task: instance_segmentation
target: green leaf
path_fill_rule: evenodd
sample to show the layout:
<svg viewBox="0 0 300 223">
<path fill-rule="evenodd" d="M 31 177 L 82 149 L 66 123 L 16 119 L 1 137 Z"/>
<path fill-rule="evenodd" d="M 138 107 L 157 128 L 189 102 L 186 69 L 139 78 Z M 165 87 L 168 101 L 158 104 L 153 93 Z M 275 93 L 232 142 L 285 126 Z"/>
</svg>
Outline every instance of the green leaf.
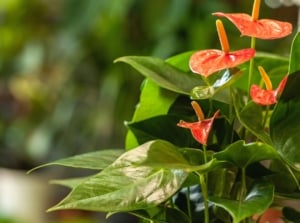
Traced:
<svg viewBox="0 0 300 223">
<path fill-rule="evenodd" d="M 297 32 L 292 43 L 291 51 L 290 56 L 289 72 L 287 73 L 293 73 L 300 70 L 300 66 L 299 62 L 300 58 L 300 51 L 299 47 L 300 41 L 300 32 Z"/>
<path fill-rule="evenodd" d="M 70 167 L 77 168 L 92 169 L 97 170 L 101 170 L 105 168 L 115 161 L 121 154 L 125 152 L 123 149 L 106 149 L 108 150 L 103 150 L 92 152 L 87 153 L 66 158 L 57 160 L 49 163 L 44 164 L 34 168 L 28 172 L 31 172 L 37 169 L 44 167 L 55 165 Z"/>
<path fill-rule="evenodd" d="M 178 93 L 189 95 L 190 91 L 195 87 L 201 85 L 205 85 L 202 79 L 199 75 L 193 74 L 189 72 L 187 73 L 180 70 L 161 59 L 152 57 L 140 56 L 127 56 L 125 57 L 121 57 L 115 60 L 115 62 L 122 62 L 126 63 L 130 65 L 146 77 L 150 78 L 152 80 L 161 87 Z"/>
<path fill-rule="evenodd" d="M 185 52 L 171 57 L 166 60 L 167 63 L 171 65 L 172 65 L 180 70 L 184 71 L 185 72 L 190 72 L 189 61 L 189 60 L 191 56 L 195 51 L 188 51 L 190 52 Z"/>
<path fill-rule="evenodd" d="M 126 125 L 133 133 L 136 137 L 138 142 L 141 144 L 151 140 L 160 139 L 166 140 L 174 144 L 179 146 L 184 147 L 193 143 L 193 145 L 198 145 L 191 135 L 189 131 L 185 131 L 185 129 L 178 127 L 177 124 L 180 120 L 181 117 L 174 115 L 162 115 L 154 117 L 138 122 L 127 123 Z"/>
<path fill-rule="evenodd" d="M 251 101 L 240 111 L 238 109 L 236 104 L 235 103 L 235 108 L 237 116 L 242 125 L 246 127 L 249 131 L 259 139 L 266 143 L 271 145 L 273 143 L 272 142 L 269 135 L 264 129 L 263 124 L 262 126 L 263 120 L 262 111 L 262 107 L 258 105 Z"/>
<path fill-rule="evenodd" d="M 151 147 L 148 151 L 147 156 L 138 163 L 138 165 L 144 165 L 148 166 L 168 168 L 175 169 L 181 169 L 187 172 L 192 172 L 196 171 L 200 174 L 208 172 L 212 170 L 217 167 L 223 166 L 227 163 L 215 160 L 217 159 L 213 159 L 206 163 L 204 163 L 203 152 L 197 149 L 185 148 L 179 148 L 173 145 L 166 141 L 156 141 Z M 190 157 L 195 155 L 195 158 L 190 158 L 189 161 L 184 157 Z"/>
<path fill-rule="evenodd" d="M 50 183 L 53 184 L 59 185 L 71 188 L 72 189 L 74 188 L 81 183 L 87 179 L 89 177 L 80 177 L 78 178 L 65 179 L 59 180 L 51 180 Z"/>
<path fill-rule="evenodd" d="M 174 102 L 178 96 L 178 94 L 162 88 L 160 87 L 152 81 L 148 79 L 146 79 L 143 84 L 139 103 L 135 110 L 133 117 L 131 122 L 136 122 L 160 115 L 167 114 L 170 107 Z M 131 131 L 128 131 L 126 138 L 126 149 L 131 149 L 139 145 L 138 141 Z M 152 99 L 155 98 L 155 100 Z"/>
<path fill-rule="evenodd" d="M 270 133 L 274 146 L 284 159 L 286 161 L 296 169 L 300 171 L 300 155 L 299 151 L 300 139 L 300 96 L 299 92 L 300 80 L 300 72 L 296 72 L 289 75 L 287 83 L 283 92 L 278 102 L 273 111 L 270 122 Z"/>
<path fill-rule="evenodd" d="M 270 145 L 259 142 L 250 143 L 246 143 L 242 140 L 234 142 L 230 145 L 223 151 L 216 153 L 215 153 L 213 157 L 219 160 L 222 160 L 227 161 L 232 163 L 236 166 L 240 168 L 245 168 L 249 165 L 255 162 L 271 159 L 275 159 L 279 158 L 279 156 L 276 150 L 272 147 Z"/>
<path fill-rule="evenodd" d="M 272 184 L 267 182 L 263 182 L 254 185 L 254 186 L 244 199 L 241 201 L 234 200 L 217 197 L 210 197 L 209 199 L 213 204 L 226 210 L 231 215 L 233 219 L 233 223 L 238 223 L 244 219 L 251 216 L 255 214 L 260 214 L 264 212 L 271 204 L 273 200 L 274 192 L 274 188 Z"/>
<path fill-rule="evenodd" d="M 137 165 L 141 160 L 146 158 L 149 150 L 154 146 L 160 146 L 164 148 L 165 143 L 160 141 L 153 141 L 144 144 L 123 154 L 111 165 L 98 174 L 91 177 L 74 188 L 68 196 L 57 205 L 48 210 L 50 211 L 62 209 L 79 209 L 95 211 L 113 212 L 124 211 L 130 211 L 154 207 L 164 202 L 180 189 L 188 175 L 185 171 L 178 169 L 163 168 Z M 158 162 L 154 157 L 153 162 Z"/>
<path fill-rule="evenodd" d="M 228 91 L 223 91 L 226 89 L 241 77 L 242 73 L 243 72 L 238 69 L 226 69 L 225 71 L 221 71 L 217 74 L 216 75 L 212 75 L 204 86 L 198 86 L 192 89 L 191 96 L 194 99 L 207 99 L 212 98 L 219 101 L 230 104 L 230 97 Z"/>
</svg>

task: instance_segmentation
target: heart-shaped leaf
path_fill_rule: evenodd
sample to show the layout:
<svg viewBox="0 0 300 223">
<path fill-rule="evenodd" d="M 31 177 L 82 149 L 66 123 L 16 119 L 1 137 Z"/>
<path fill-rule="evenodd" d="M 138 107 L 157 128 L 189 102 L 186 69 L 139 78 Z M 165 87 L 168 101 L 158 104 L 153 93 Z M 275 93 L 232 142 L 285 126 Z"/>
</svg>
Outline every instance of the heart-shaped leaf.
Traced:
<svg viewBox="0 0 300 223">
<path fill-rule="evenodd" d="M 300 139 L 300 96 L 299 92 L 300 80 L 300 73 L 299 71 L 289 75 L 285 88 L 278 102 L 275 107 L 271 117 L 270 124 L 270 133 L 274 146 L 286 161 L 291 165 L 298 170 L 300 170 L 300 155 L 299 151 Z"/>
<path fill-rule="evenodd" d="M 262 182 L 254 185 L 254 186 L 244 199 L 241 201 L 224 198 L 216 197 L 210 197 L 209 200 L 215 205 L 224 209 L 231 215 L 233 219 L 233 223 L 238 223 L 244 219 L 251 216 L 255 214 L 260 214 L 264 212 L 271 204 L 273 200 L 274 192 L 274 188 L 272 184 L 267 182 Z"/>
<path fill-rule="evenodd" d="M 57 160 L 52 162 L 41 165 L 29 171 L 30 172 L 43 167 L 54 165 L 64 166 L 68 167 L 81 168 L 88 169 L 101 170 L 105 168 L 115 161 L 121 154 L 125 152 L 123 149 L 106 149 L 108 150 L 103 150 L 92 152 L 87 153 L 66 158 Z"/>
<path fill-rule="evenodd" d="M 150 78 L 152 80 L 158 85 L 163 88 L 179 93 L 189 95 L 190 91 L 195 87 L 200 85 L 204 85 L 202 78 L 198 75 L 193 74 L 189 72 L 184 72 L 180 70 L 161 59 L 152 57 L 140 56 L 127 56 L 125 57 L 121 57 L 115 60 L 115 62 L 122 62 L 126 63 L 130 65 L 146 77 Z"/>
<path fill-rule="evenodd" d="M 249 143 L 244 143 L 246 142 L 242 140 L 234 142 L 230 145 L 223 151 L 216 153 L 215 153 L 213 157 L 219 160 L 222 160 L 230 162 L 240 168 L 245 168 L 249 165 L 255 162 L 271 159 L 275 159 L 279 158 L 279 155 L 275 149 L 271 146 L 267 144 L 259 142 Z"/>
<path fill-rule="evenodd" d="M 291 51 L 290 55 L 289 72 L 289 73 L 293 73 L 300 70 L 300 62 L 299 64 L 300 56 L 300 51 L 299 47 L 300 41 L 300 32 L 297 32 L 292 43 Z"/>
<path fill-rule="evenodd" d="M 48 211 L 63 209 L 79 209 L 95 211 L 113 212 L 124 211 L 129 211 L 154 207 L 170 198 L 173 194 L 177 192 L 189 174 L 181 169 L 175 169 L 137 165 L 141 160 L 145 160 L 149 151 L 152 146 L 165 148 L 166 144 L 161 141 L 153 141 L 144 144 L 123 154 L 111 165 L 98 174 L 91 177 L 75 187 L 68 196 L 57 205 Z M 177 161 L 184 162 L 181 157 L 177 157 L 175 153 L 174 157 Z M 153 162 L 159 162 L 160 157 L 153 157 Z"/>
<path fill-rule="evenodd" d="M 178 94 L 162 88 L 155 84 L 152 80 L 146 79 L 142 86 L 142 91 L 141 91 L 139 104 L 136 108 L 131 122 L 136 122 L 154 117 L 160 115 L 164 115 L 168 113 L 170 107 L 174 102 L 178 96 Z M 130 130 L 129 130 L 126 137 L 126 149 L 130 149 L 134 148 L 139 145 L 138 140 Z M 157 100 L 153 100 L 154 97 Z"/>
</svg>

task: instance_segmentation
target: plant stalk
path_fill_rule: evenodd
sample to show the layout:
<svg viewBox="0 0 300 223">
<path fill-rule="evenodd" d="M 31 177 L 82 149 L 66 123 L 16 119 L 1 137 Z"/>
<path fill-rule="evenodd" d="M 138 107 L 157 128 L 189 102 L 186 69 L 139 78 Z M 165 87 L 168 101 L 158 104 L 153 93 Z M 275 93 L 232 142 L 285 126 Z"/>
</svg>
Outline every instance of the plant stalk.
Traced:
<svg viewBox="0 0 300 223">
<path fill-rule="evenodd" d="M 204 205 L 204 223 L 209 223 L 209 212 L 208 195 L 206 179 L 206 176 L 203 174 L 201 174 L 199 175 L 200 179 L 201 191 L 202 193 Z"/>
<path fill-rule="evenodd" d="M 254 58 L 251 58 L 250 62 L 249 63 L 249 68 L 248 83 L 248 89 L 249 99 L 250 97 L 250 91 L 252 80 L 253 75 L 254 63 Z M 256 39 L 255 37 L 251 37 L 251 48 L 254 49 L 255 49 L 256 43 Z"/>
</svg>

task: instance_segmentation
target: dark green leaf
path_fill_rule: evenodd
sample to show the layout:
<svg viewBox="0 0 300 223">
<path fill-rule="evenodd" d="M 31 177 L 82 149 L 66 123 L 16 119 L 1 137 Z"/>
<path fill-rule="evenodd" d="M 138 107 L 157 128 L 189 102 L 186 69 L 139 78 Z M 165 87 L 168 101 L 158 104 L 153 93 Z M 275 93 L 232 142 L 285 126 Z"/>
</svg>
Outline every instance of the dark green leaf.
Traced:
<svg viewBox="0 0 300 223">
<path fill-rule="evenodd" d="M 114 62 L 124 62 L 130 65 L 146 77 L 150 78 L 152 80 L 158 85 L 163 88 L 179 93 L 189 95 L 189 94 L 193 88 L 200 85 L 205 85 L 202 79 L 199 75 L 193 74 L 189 72 L 184 72 L 178 69 L 164 61 L 158 58 L 151 57 L 135 56 L 127 56 L 119 58 Z"/>
<path fill-rule="evenodd" d="M 284 207 L 282 211 L 284 216 L 287 220 L 292 221 L 294 223 L 300 223 L 300 211 L 298 211 L 292 208 L 288 207 Z"/>
<path fill-rule="evenodd" d="M 285 160 L 296 169 L 300 170 L 300 155 L 299 151 L 300 139 L 300 96 L 299 92 L 300 80 L 300 72 L 296 72 L 289 75 L 287 83 L 283 92 L 273 112 L 270 122 L 270 133 L 273 143 L 275 147 Z"/>
<path fill-rule="evenodd" d="M 233 219 L 233 223 L 238 223 L 244 219 L 251 216 L 255 214 L 260 214 L 264 212 L 271 204 L 273 200 L 274 192 L 274 188 L 272 184 L 265 182 L 256 184 L 243 200 L 241 201 L 234 200 L 217 197 L 210 197 L 209 199 L 213 204 L 226 210 L 231 215 Z"/>
<path fill-rule="evenodd" d="M 222 160 L 230 162 L 240 168 L 246 168 L 249 164 L 263 160 L 274 159 L 279 158 L 279 156 L 277 152 L 274 148 L 269 145 L 260 142 L 250 143 L 245 143 L 244 141 L 240 140 L 230 145 L 223 151 L 216 153 L 215 153 L 213 157 L 219 160 Z"/>
<path fill-rule="evenodd" d="M 243 111 L 239 111 L 236 104 L 235 105 L 236 113 L 239 120 L 243 126 L 259 139 L 266 143 L 271 145 L 272 143 L 270 137 L 267 132 L 266 133 L 262 124 L 263 122 L 262 110 L 263 112 L 262 107 L 258 105 L 253 102 L 249 102 L 242 110 Z"/>
<path fill-rule="evenodd" d="M 196 141 L 193 138 L 190 132 L 185 129 L 178 127 L 177 124 L 180 120 L 180 117 L 175 115 L 162 115 L 154 117 L 139 122 L 127 123 L 127 127 L 131 130 L 136 137 L 139 143 L 141 144 L 151 140 L 160 139 L 166 140 L 172 143 L 181 147 L 184 147 L 188 145 L 197 145 Z"/>
</svg>

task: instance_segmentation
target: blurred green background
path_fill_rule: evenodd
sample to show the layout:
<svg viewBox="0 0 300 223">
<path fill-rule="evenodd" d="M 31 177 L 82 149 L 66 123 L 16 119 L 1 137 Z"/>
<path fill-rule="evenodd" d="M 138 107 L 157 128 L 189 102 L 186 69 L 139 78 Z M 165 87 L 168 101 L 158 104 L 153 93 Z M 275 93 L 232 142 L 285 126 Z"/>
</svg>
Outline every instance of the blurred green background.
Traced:
<svg viewBox="0 0 300 223">
<path fill-rule="evenodd" d="M 251 13 L 253 0 L 107 0 L 0 0 L 0 167 L 26 170 L 48 161 L 94 150 L 110 148 L 122 148 L 126 131 L 123 122 L 130 119 L 138 102 L 140 88 L 143 78 L 128 65 L 112 63 L 116 58 L 127 55 L 146 55 L 159 57 L 164 59 L 181 52 L 198 49 L 213 48 L 220 48 L 215 29 L 215 17 L 211 16 L 212 11 Z M 297 7 L 268 8 L 262 0 L 261 16 L 285 20 L 295 23 L 297 19 Z M 259 49 L 287 55 L 292 36 L 279 41 L 257 41 Z M 240 38 L 237 29 L 229 22 L 224 21 L 228 34 L 232 50 L 250 46 L 250 38 Z"/>
</svg>

